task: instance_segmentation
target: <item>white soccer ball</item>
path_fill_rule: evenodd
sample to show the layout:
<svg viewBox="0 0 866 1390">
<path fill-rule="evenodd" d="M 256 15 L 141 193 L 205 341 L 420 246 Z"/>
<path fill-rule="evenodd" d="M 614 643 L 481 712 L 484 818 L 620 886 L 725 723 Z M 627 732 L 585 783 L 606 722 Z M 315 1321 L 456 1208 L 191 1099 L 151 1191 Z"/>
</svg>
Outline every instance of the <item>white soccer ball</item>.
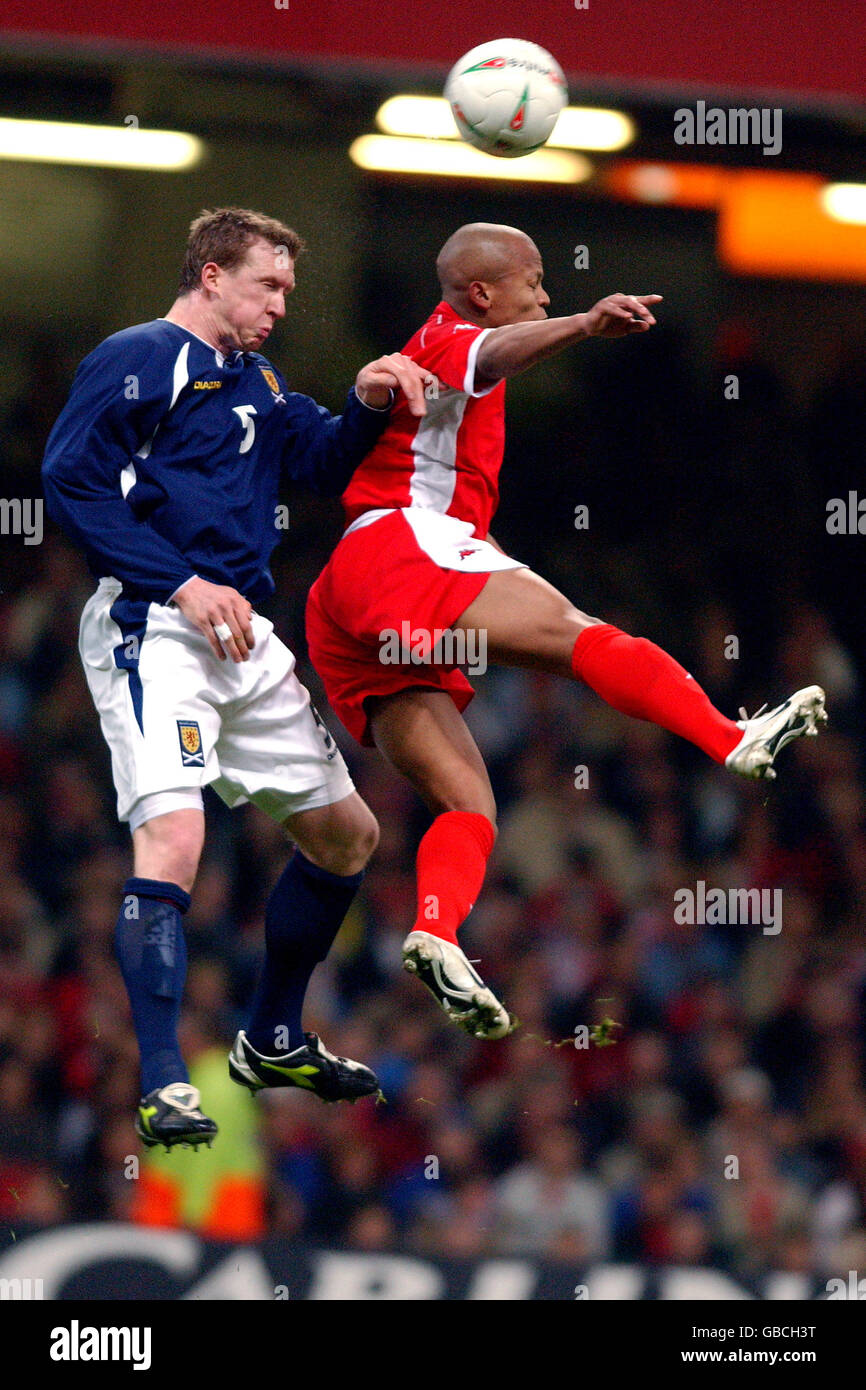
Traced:
<svg viewBox="0 0 866 1390">
<path fill-rule="evenodd" d="M 516 39 L 504 39 L 483 43 L 470 50 L 453 67 L 446 82 L 444 94 L 449 103 L 461 137 L 476 148 L 500 157 L 522 156 L 542 146 L 549 137 L 568 96 L 563 72 L 550 54 L 534 43 Z"/>
</svg>

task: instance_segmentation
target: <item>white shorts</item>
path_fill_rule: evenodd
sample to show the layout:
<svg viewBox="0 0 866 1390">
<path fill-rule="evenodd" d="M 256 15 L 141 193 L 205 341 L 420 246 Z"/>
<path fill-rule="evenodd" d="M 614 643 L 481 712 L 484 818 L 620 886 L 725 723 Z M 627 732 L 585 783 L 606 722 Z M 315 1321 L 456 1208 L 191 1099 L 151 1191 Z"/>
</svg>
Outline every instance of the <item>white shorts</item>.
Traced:
<svg viewBox="0 0 866 1390">
<path fill-rule="evenodd" d="M 256 613 L 251 621 L 256 644 L 246 662 L 219 661 L 204 635 L 175 608 L 124 596 L 120 581 L 104 577 L 82 613 L 78 647 L 111 757 L 119 819 L 135 826 L 172 805 L 201 804 L 200 788 L 210 784 L 229 807 L 251 801 L 280 823 L 290 814 L 340 801 L 354 790 L 344 760 L 295 673 L 295 657 L 274 633 L 272 623 Z M 151 799 L 142 814 L 142 797 Z M 172 801 L 164 793 L 183 793 Z"/>
</svg>

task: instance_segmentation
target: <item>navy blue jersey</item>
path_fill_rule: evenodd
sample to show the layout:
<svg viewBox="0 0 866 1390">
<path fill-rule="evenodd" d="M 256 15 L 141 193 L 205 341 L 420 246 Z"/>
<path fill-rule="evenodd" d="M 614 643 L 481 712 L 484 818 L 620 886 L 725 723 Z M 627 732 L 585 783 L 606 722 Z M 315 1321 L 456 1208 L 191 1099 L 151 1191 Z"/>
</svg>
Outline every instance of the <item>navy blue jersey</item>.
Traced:
<svg viewBox="0 0 866 1390">
<path fill-rule="evenodd" d="M 364 407 L 351 391 L 343 415 L 334 417 L 308 397 L 289 391 L 278 371 L 259 353 L 236 351 L 226 356 L 187 329 L 161 319 L 120 331 L 103 341 L 79 366 L 68 401 L 49 436 L 43 467 L 45 495 L 50 516 L 85 549 L 93 574 L 120 579 L 128 596 L 164 603 L 192 575 L 231 586 L 256 603 L 274 592 L 268 561 L 281 533 L 276 526 L 279 484 L 282 474 L 323 495 L 338 496 L 387 423 L 389 413 Z"/>
</svg>

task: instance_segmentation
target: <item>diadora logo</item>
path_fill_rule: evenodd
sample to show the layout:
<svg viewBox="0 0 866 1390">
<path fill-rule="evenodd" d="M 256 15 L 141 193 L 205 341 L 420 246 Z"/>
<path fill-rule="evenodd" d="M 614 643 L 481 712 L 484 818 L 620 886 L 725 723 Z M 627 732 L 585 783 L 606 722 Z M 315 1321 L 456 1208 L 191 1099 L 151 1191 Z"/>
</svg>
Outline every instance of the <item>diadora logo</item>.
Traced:
<svg viewBox="0 0 866 1390">
<path fill-rule="evenodd" d="M 216 380 L 212 381 L 208 380 L 194 381 L 194 390 L 205 390 L 220 389 L 222 385 L 222 381 Z"/>
</svg>

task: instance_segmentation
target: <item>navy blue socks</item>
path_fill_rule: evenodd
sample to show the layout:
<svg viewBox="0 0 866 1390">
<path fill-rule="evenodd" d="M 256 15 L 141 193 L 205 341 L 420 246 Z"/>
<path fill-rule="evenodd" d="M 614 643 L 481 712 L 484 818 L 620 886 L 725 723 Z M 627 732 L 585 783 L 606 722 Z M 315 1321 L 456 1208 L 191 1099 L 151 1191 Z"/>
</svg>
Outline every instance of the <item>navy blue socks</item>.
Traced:
<svg viewBox="0 0 866 1390">
<path fill-rule="evenodd" d="M 124 896 L 115 931 L 116 952 L 129 997 L 141 1058 L 142 1096 L 175 1081 L 189 1081 L 188 1073 L 179 1050 L 177 1028 L 186 973 L 186 947 L 181 918 L 190 905 L 190 896 L 176 884 L 131 877 L 124 886 Z"/>
<path fill-rule="evenodd" d="M 351 876 L 338 876 L 312 863 L 297 849 L 275 887 L 266 907 L 265 929 L 266 957 L 253 1003 L 252 1016 L 246 1034 L 254 1049 L 268 1056 L 297 1048 L 304 1043 L 301 1016 L 305 993 L 315 966 L 326 957 L 363 877 L 363 871 Z"/>
<path fill-rule="evenodd" d="M 255 996 L 247 1035 L 254 1049 L 269 1056 L 303 1045 L 302 1006 L 314 966 L 326 957 L 364 875 L 339 876 L 316 866 L 297 850 L 277 883 L 267 905 L 265 923 L 266 958 Z M 188 1073 L 180 1053 L 177 1032 L 186 973 L 186 947 L 181 918 L 190 905 L 190 896 L 174 883 L 132 878 L 124 885 L 124 896 L 115 931 L 116 952 L 129 997 L 141 1058 L 142 1096 L 175 1081 L 188 1081 Z"/>
</svg>

